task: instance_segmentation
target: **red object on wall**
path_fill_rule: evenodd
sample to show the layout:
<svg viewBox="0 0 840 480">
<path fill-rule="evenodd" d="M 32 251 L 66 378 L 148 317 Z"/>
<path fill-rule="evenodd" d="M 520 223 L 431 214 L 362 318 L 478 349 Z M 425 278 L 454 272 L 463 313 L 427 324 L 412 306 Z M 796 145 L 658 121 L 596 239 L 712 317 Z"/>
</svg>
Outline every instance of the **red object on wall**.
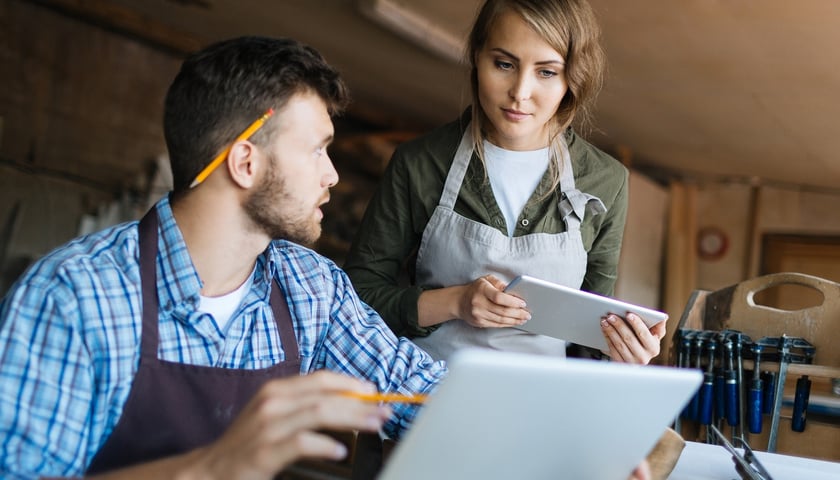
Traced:
<svg viewBox="0 0 840 480">
<path fill-rule="evenodd" d="M 728 237 L 724 231 L 717 227 L 711 226 L 702 228 L 698 231 L 697 238 L 697 242 L 698 256 L 704 260 L 716 260 L 722 258 L 728 250 L 729 242 Z"/>
</svg>

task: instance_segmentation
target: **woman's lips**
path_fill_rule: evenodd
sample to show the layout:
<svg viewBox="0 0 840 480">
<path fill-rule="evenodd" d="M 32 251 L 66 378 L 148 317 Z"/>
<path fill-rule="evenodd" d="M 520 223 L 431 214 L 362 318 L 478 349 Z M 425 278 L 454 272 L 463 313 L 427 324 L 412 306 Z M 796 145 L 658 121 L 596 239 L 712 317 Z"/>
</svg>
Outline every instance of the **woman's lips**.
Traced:
<svg viewBox="0 0 840 480">
<path fill-rule="evenodd" d="M 525 119 L 529 117 L 530 115 L 526 113 L 517 110 L 511 109 L 507 109 L 503 108 L 502 111 L 506 119 L 513 121 L 520 121 Z"/>
</svg>

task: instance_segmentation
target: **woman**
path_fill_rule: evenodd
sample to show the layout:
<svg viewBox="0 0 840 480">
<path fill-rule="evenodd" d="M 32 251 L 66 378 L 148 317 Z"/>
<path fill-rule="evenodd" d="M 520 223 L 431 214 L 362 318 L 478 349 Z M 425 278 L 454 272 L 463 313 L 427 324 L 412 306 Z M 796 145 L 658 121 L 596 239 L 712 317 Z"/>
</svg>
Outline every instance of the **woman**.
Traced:
<svg viewBox="0 0 840 480">
<path fill-rule="evenodd" d="M 464 345 L 565 356 L 565 342 L 508 328 L 521 324 L 530 317 L 521 299 L 503 292 L 507 282 L 521 273 L 605 295 L 613 294 L 627 205 L 627 169 L 577 135 L 569 126 L 576 117 L 587 121 L 588 110 L 600 88 L 605 63 L 593 12 L 585 0 L 488 0 L 481 8 L 470 35 L 467 53 L 471 70 L 472 106 L 461 118 L 397 149 L 363 220 L 345 267 L 361 297 L 381 314 L 397 334 L 409 336 L 435 357 L 444 359 Z M 601 321 L 612 359 L 643 364 L 658 354 L 665 322 L 649 330 L 636 315 L 610 316 Z M 416 251 L 416 262 L 408 261 L 412 286 L 400 286 L 402 264 Z"/>
</svg>

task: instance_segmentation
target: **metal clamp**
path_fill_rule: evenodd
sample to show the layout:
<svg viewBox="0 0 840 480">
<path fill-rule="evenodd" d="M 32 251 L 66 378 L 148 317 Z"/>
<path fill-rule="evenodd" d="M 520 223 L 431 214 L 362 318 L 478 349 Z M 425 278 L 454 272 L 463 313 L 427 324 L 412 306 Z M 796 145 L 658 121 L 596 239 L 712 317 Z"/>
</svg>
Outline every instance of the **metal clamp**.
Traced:
<svg viewBox="0 0 840 480">
<path fill-rule="evenodd" d="M 732 459 L 735 464 L 735 468 L 742 480 L 773 480 L 769 473 L 760 462 L 745 440 L 739 437 L 738 440 L 740 442 L 744 452 L 740 453 L 724 436 L 714 425 L 710 425 L 710 428 L 726 450 L 732 455 Z"/>
</svg>

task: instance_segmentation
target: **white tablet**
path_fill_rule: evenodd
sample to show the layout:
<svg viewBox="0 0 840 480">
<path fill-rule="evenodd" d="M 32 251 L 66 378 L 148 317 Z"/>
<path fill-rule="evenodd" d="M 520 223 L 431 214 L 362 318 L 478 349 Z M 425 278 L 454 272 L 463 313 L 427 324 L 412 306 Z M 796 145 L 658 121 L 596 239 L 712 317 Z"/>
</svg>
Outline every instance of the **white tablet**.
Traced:
<svg viewBox="0 0 840 480">
<path fill-rule="evenodd" d="M 419 412 L 417 417 L 386 462 L 380 480 L 478 479 L 483 480 L 536 480 L 575 479 L 625 480 L 651 449 L 667 427 L 680 412 L 702 381 L 702 373 L 695 369 L 633 365 L 468 348 L 457 351 L 448 362 L 449 373 Z"/>
<path fill-rule="evenodd" d="M 530 320 L 517 328 L 533 333 L 540 334 L 595 348 L 605 352 L 609 349 L 600 326 L 600 319 L 611 312 L 624 318 L 629 311 L 639 315 L 649 327 L 667 319 L 668 315 L 664 312 L 576 289 L 528 276 L 522 275 L 510 282 L 505 291 L 524 299 L 532 316 Z"/>
</svg>

